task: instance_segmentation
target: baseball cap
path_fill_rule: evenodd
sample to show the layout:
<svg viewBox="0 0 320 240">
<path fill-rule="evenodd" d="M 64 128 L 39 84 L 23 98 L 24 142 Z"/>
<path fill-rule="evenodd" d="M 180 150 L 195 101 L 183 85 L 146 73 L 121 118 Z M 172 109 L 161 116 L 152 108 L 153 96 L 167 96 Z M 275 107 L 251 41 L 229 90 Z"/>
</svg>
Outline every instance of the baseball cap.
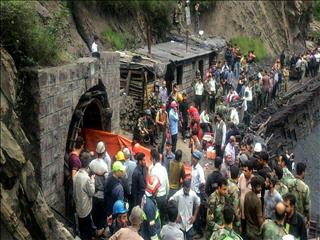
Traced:
<svg viewBox="0 0 320 240">
<path fill-rule="evenodd" d="M 125 167 L 121 162 L 118 161 L 114 162 L 114 163 L 112 167 L 112 172 L 115 172 L 120 171 L 125 172 L 126 168 Z"/>
<path fill-rule="evenodd" d="M 202 153 L 199 151 L 197 150 L 193 152 L 192 156 L 198 160 L 200 160 L 202 156 Z"/>
</svg>

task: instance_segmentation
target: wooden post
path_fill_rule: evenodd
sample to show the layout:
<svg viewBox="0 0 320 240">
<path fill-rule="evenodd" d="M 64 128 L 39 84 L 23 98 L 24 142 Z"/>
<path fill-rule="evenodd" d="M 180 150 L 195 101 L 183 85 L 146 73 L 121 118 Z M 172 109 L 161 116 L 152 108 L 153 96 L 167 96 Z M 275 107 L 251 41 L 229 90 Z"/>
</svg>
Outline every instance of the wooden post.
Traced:
<svg viewBox="0 0 320 240">
<path fill-rule="evenodd" d="M 147 37 L 148 51 L 148 55 L 151 56 L 151 32 L 150 25 L 151 24 L 147 23 Z"/>
<path fill-rule="evenodd" d="M 188 46 L 189 32 L 187 28 L 186 33 L 186 52 L 188 52 Z"/>
</svg>

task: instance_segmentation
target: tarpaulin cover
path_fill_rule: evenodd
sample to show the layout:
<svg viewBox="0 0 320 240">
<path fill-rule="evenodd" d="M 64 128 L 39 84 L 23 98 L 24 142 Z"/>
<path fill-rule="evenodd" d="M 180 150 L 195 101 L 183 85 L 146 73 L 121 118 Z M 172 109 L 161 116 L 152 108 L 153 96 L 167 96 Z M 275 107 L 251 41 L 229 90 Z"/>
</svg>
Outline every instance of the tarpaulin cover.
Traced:
<svg viewBox="0 0 320 240">
<path fill-rule="evenodd" d="M 132 149 L 132 141 L 122 136 L 112 133 L 105 131 L 90 129 L 85 129 L 83 130 L 85 142 L 88 149 L 89 150 L 95 152 L 95 150 L 96 146 L 99 141 L 103 141 L 106 145 L 106 149 L 112 160 L 114 155 L 119 151 L 125 147 L 129 148 L 130 150 L 136 153 L 138 152 L 142 152 L 145 154 L 147 167 L 151 166 L 150 155 L 150 149 L 149 149 L 138 144 L 135 145 L 134 149 Z M 185 170 L 185 174 L 190 177 L 191 171 L 191 166 L 185 164 L 184 166 Z"/>
</svg>

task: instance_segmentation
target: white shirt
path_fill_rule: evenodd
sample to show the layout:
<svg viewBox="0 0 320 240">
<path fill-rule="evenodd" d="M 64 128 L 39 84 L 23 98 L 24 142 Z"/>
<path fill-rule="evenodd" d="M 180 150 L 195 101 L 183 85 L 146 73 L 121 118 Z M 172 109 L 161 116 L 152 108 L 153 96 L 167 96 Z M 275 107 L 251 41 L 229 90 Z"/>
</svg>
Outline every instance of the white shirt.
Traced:
<svg viewBox="0 0 320 240">
<path fill-rule="evenodd" d="M 210 123 L 209 119 L 209 115 L 206 113 L 204 112 L 206 111 L 202 111 L 202 113 L 200 115 L 200 123 Z"/>
<path fill-rule="evenodd" d="M 202 95 L 204 90 L 204 87 L 202 82 L 197 81 L 195 85 L 195 95 Z"/>
<path fill-rule="evenodd" d="M 175 193 L 170 199 L 176 201 L 177 203 L 178 208 L 178 212 L 181 218 L 182 222 L 180 223 L 180 227 L 183 231 L 187 231 L 192 228 L 192 224 L 189 224 L 189 220 L 193 215 L 193 207 L 197 208 L 200 204 L 200 199 L 194 191 L 190 189 L 189 194 L 190 195 L 185 195 L 183 191 L 183 189 L 181 189 Z"/>
<path fill-rule="evenodd" d="M 195 166 L 192 166 L 191 179 L 191 188 L 194 192 L 199 193 L 200 193 L 200 189 L 199 188 L 201 183 L 203 183 L 204 185 L 205 181 L 204 172 L 202 167 L 199 163 Z"/>
<path fill-rule="evenodd" d="M 319 52 L 314 55 L 316 59 L 316 63 L 317 61 L 319 64 L 320 60 L 320 52 Z"/>
<path fill-rule="evenodd" d="M 91 48 L 91 50 L 94 54 L 94 52 L 98 52 L 98 45 L 94 42 L 93 41 Z"/>
<path fill-rule="evenodd" d="M 105 175 L 106 178 L 108 175 L 109 170 L 108 166 L 104 160 L 105 159 L 97 158 L 90 162 L 89 167 L 92 172 L 97 175 Z"/>
<path fill-rule="evenodd" d="M 298 59 L 297 63 L 296 61 L 296 66 L 294 67 L 299 68 L 301 67 L 301 63 L 302 63 L 301 59 Z"/>
<path fill-rule="evenodd" d="M 104 160 L 108 167 L 108 171 L 111 172 L 111 168 L 112 162 L 110 157 L 107 151 L 106 153 L 105 151 L 105 155 Z"/>
<path fill-rule="evenodd" d="M 228 164 L 233 165 L 235 162 L 235 156 L 236 156 L 235 152 L 235 148 L 230 142 L 226 145 L 225 152 L 225 156 L 228 156 L 226 155 L 231 154 L 232 160 L 232 162 Z"/>
<path fill-rule="evenodd" d="M 208 83 L 208 86 L 210 91 L 215 93 L 216 89 L 216 83 L 215 79 L 211 78 Z"/>
<path fill-rule="evenodd" d="M 156 176 L 159 178 L 161 184 L 158 190 L 157 197 L 168 196 L 169 192 L 169 183 L 167 171 L 165 167 L 160 164 L 162 163 L 157 162 L 152 169 L 150 173 L 151 175 Z"/>
<path fill-rule="evenodd" d="M 232 108 L 230 116 L 230 121 L 232 122 L 236 125 L 240 124 L 239 123 L 239 116 L 237 110 L 234 108 Z"/>
</svg>

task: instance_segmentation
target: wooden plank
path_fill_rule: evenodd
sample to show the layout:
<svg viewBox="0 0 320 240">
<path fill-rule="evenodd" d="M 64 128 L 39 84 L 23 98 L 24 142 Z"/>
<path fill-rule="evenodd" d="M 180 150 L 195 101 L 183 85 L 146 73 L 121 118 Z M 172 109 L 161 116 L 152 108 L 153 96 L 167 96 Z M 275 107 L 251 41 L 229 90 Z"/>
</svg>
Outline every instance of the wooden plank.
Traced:
<svg viewBox="0 0 320 240">
<path fill-rule="evenodd" d="M 128 93 L 131 80 L 131 70 L 129 70 L 126 80 L 127 81 L 126 84 L 126 93 Z"/>
</svg>

